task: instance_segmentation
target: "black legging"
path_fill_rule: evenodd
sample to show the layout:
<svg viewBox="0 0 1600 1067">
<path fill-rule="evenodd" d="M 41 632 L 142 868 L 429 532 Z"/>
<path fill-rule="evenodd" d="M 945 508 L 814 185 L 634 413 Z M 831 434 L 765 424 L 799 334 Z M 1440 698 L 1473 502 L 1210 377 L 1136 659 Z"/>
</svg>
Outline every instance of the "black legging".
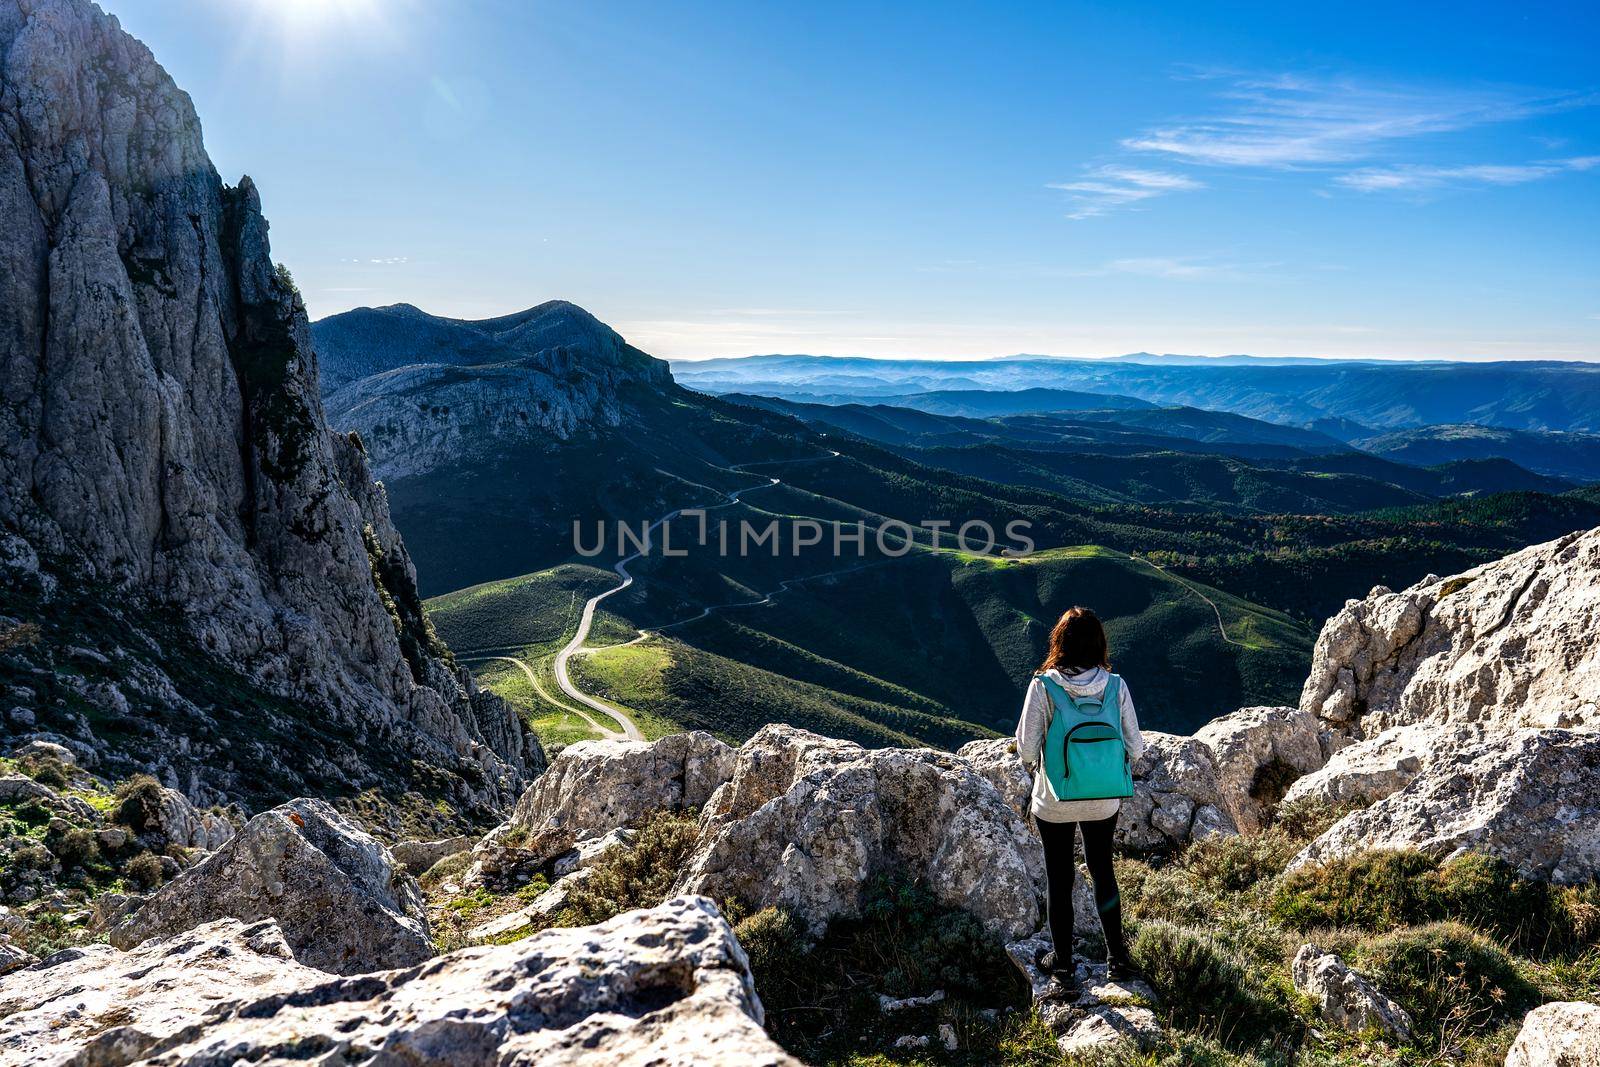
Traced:
<svg viewBox="0 0 1600 1067">
<path fill-rule="evenodd" d="M 1070 955 L 1073 941 L 1074 917 L 1072 901 L 1076 869 L 1074 858 L 1075 831 L 1081 828 L 1086 862 L 1092 881 L 1109 959 L 1124 963 L 1128 959 L 1123 933 L 1121 909 L 1113 862 L 1113 837 L 1117 815 L 1102 820 L 1058 823 L 1035 819 L 1043 846 L 1048 884 L 1048 918 L 1053 941 L 1063 966 Z"/>
</svg>

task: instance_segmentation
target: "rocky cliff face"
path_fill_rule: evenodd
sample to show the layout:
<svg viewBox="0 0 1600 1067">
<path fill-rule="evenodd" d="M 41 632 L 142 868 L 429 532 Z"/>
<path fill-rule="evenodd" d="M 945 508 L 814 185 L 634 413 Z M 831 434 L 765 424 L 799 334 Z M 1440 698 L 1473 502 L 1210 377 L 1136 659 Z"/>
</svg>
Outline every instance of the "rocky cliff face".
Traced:
<svg viewBox="0 0 1600 1067">
<path fill-rule="evenodd" d="M 377 475 L 389 479 L 423 474 L 465 460 L 491 457 L 511 445 L 563 441 L 584 430 L 617 426 L 623 416 L 622 389 L 632 384 L 661 388 L 672 381 L 667 365 L 628 345 L 621 336 L 583 309 L 559 299 L 504 317 L 469 322 L 431 316 L 410 305 L 358 309 L 320 321 L 312 328 L 324 360 L 324 384 L 330 416 L 338 427 L 358 432 L 369 450 Z"/>
<path fill-rule="evenodd" d="M 543 756 L 503 703 L 472 693 L 423 619 L 411 565 L 359 443 L 326 427 L 306 312 L 290 280 L 273 264 L 255 185 L 225 186 L 207 158 L 193 105 L 141 44 L 85 0 L 2 0 L 0 13 L 0 287 L 0 553 L 5 569 L 10 727 L 43 730 L 111 758 L 126 757 L 211 800 L 315 786 L 324 792 L 399 791 L 414 783 L 414 758 L 444 769 L 428 789 L 460 808 L 488 808 L 510 798 Z"/>
</svg>

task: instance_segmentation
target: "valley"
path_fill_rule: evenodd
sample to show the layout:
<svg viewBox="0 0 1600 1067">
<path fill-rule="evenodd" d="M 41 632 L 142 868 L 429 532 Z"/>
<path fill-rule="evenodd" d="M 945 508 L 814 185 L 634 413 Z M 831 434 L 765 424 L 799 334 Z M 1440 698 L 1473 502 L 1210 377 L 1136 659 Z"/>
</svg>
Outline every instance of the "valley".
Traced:
<svg viewBox="0 0 1600 1067">
<path fill-rule="evenodd" d="M 1480 450 L 1430 466 L 1388 460 L 1321 429 L 1116 394 L 976 388 L 1015 364 L 889 367 L 894 383 L 958 387 L 821 403 L 739 392 L 719 397 L 692 390 L 580 308 L 557 300 L 483 323 L 437 319 L 407 305 L 350 312 L 313 327 L 332 367 L 326 396 L 334 426 L 358 434 L 414 559 L 432 623 L 460 658 L 481 666 L 485 684 L 517 705 L 547 743 L 701 727 L 735 743 L 775 720 L 872 745 L 927 744 L 946 748 L 1007 731 L 1050 624 L 1065 606 L 1086 601 L 1108 618 L 1118 669 L 1129 673 L 1149 727 L 1185 733 L 1230 706 L 1292 702 L 1307 665 L 1313 625 L 1352 593 L 1461 568 L 1526 542 L 1600 522 L 1596 491 Z M 953 531 L 969 521 L 999 532 L 1020 521 L 1028 544 L 1005 539 L 966 552 Z M 771 372 L 774 360 L 679 368 L 688 380 Z M 809 544 L 800 530 L 843 525 L 865 543 Z M 826 380 L 856 385 L 856 361 L 842 360 Z"/>
</svg>

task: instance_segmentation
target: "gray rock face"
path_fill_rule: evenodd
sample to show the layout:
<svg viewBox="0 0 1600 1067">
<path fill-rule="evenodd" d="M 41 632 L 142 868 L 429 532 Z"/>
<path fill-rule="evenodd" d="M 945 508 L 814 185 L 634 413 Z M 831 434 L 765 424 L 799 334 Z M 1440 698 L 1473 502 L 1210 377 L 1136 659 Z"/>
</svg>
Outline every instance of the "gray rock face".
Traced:
<svg viewBox="0 0 1600 1067">
<path fill-rule="evenodd" d="M 1526 1016 L 1522 1027 L 1508 1052 L 1504 1067 L 1589 1067 L 1600 1062 L 1600 1005 L 1584 1002 L 1552 1002 L 1534 1009 Z"/>
<path fill-rule="evenodd" d="M 506 709 L 473 703 L 427 639 L 410 563 L 356 444 L 326 429 L 305 307 L 272 263 L 257 191 L 249 179 L 225 187 L 205 154 L 194 108 L 145 48 L 87 0 L 3 0 L 0 14 L 0 308 L 0 533 L 7 539 L 5 579 L 47 592 L 62 580 L 118 586 L 128 605 L 178 609 L 198 648 L 263 690 L 305 704 L 309 716 L 351 738 L 349 751 L 316 753 L 352 784 L 365 785 L 378 773 L 374 751 L 403 752 L 458 773 L 461 805 L 508 803 L 530 771 L 534 744 Z M 204 697 L 186 709 L 180 684 L 147 676 L 140 685 L 156 704 L 166 688 L 178 697 L 182 734 L 164 725 L 143 742 L 142 761 L 164 762 L 187 790 L 192 776 L 224 791 L 233 784 L 226 751 L 179 746 L 177 737 L 204 738 L 210 725 Z M 91 698 L 127 715 L 128 701 L 113 683 Z"/>
<path fill-rule="evenodd" d="M 1299 707 L 1333 723 L 1348 726 L 1370 735 L 1393 726 L 1424 722 L 1477 722 L 1500 726 L 1526 725 L 1564 727 L 1600 726 L 1600 645 L 1592 636 L 1600 630 L 1600 533 L 1600 528 L 1537 545 L 1449 579 L 1430 578 L 1400 593 L 1376 588 L 1366 600 L 1352 602 L 1326 623 L 1314 649 L 1312 666 Z"/>
<path fill-rule="evenodd" d="M 701 839 L 679 884 L 682 890 L 738 900 L 753 910 L 772 905 L 784 906 L 818 932 L 834 917 L 858 915 L 866 883 L 875 875 L 888 874 L 924 881 L 940 902 L 964 909 L 1004 939 L 1029 935 L 1043 920 L 1043 853 L 1034 837 L 987 779 L 958 757 L 925 749 L 866 749 L 782 725 L 768 725 L 740 748 L 731 778 L 710 799 L 701 815 Z"/>
<path fill-rule="evenodd" d="M 1453 753 L 1486 737 L 1484 726 L 1419 724 L 1392 728 L 1336 751 L 1324 766 L 1296 780 L 1282 799 L 1285 804 L 1314 800 L 1332 808 L 1344 804 L 1372 804 L 1404 788 L 1420 774 L 1426 762 L 1439 753 Z"/>
<path fill-rule="evenodd" d="M 409 305 L 359 309 L 319 321 L 312 330 L 324 360 L 324 385 L 330 417 L 337 428 L 359 432 L 379 477 L 393 480 L 494 453 L 510 442 L 564 440 L 583 427 L 619 426 L 623 412 L 618 390 L 627 382 L 661 386 L 671 381 L 667 365 L 628 345 L 617 333 L 584 310 L 564 301 L 551 301 L 515 314 L 476 322 L 433 317 Z"/>
<path fill-rule="evenodd" d="M 123 812 L 133 829 L 148 846 L 159 851 L 171 845 L 210 851 L 219 848 L 234 836 L 234 827 L 225 817 L 214 813 L 201 811 L 181 793 L 161 786 L 141 803 L 124 803 Z M 129 807 L 139 807 L 137 812 L 128 811 Z"/>
<path fill-rule="evenodd" d="M 1210 721 L 1193 735 L 1210 749 L 1217 769 L 1217 787 L 1223 807 L 1241 832 L 1253 832 L 1261 828 L 1264 819 L 1280 799 L 1287 782 L 1321 768 L 1326 763 L 1332 743 L 1331 734 L 1314 715 L 1293 707 L 1248 707 Z"/>
<path fill-rule="evenodd" d="M 1474 744 L 1436 751 L 1409 783 L 1368 808 L 1347 815 L 1308 845 L 1291 864 L 1292 868 L 1369 849 L 1415 848 L 1443 858 L 1467 850 L 1500 857 L 1528 877 L 1575 885 L 1600 875 L 1600 732 L 1526 728 L 1504 733 L 1490 733 Z"/>
<path fill-rule="evenodd" d="M 1413 1023 L 1408 1012 L 1372 986 L 1365 978 L 1353 971 L 1337 956 L 1308 943 L 1302 946 L 1292 961 L 1291 973 L 1295 988 L 1316 1000 L 1323 1021 L 1353 1032 L 1378 1031 L 1393 1040 L 1404 1042 L 1410 1040 Z"/>
<path fill-rule="evenodd" d="M 410 966 L 433 956 L 421 894 L 414 880 L 397 866 L 385 848 L 320 800 L 296 800 L 251 819 L 238 836 L 150 896 L 111 930 L 110 942 L 127 949 L 153 938 L 164 938 L 218 919 L 276 920 L 295 959 L 307 966 L 339 974 L 356 974 L 376 968 Z"/>
<path fill-rule="evenodd" d="M 1222 792 L 1215 756 L 1202 740 L 1156 732 L 1146 732 L 1147 751 L 1134 769 L 1134 796 L 1123 801 L 1115 838 L 1122 847 L 1138 852 L 1167 852 L 1195 840 L 1218 834 L 1234 834 L 1238 832 Z"/>
<path fill-rule="evenodd" d="M 125 953 L 97 943 L 55 953 L 41 964 L 0 979 L 0 1057 L 8 1064 L 124 1064 L 141 1061 L 152 1048 L 208 1018 L 262 997 L 313 987 L 328 976 L 296 963 L 274 922 L 244 923 L 230 919 L 211 923 L 168 939 L 147 944 Z"/>
<path fill-rule="evenodd" d="M 633 824 L 652 812 L 664 810 L 698 810 L 734 772 L 735 750 L 703 731 L 671 735 L 654 742 L 625 741 L 583 741 L 566 747 L 555 762 L 519 799 L 509 820 L 486 837 L 478 847 L 480 855 L 507 845 L 528 852 L 524 859 L 536 865 L 548 861 L 581 842 Z"/>
<path fill-rule="evenodd" d="M 730 929 L 709 900 L 679 897 L 653 909 L 627 913 L 596 927 L 551 930 L 508 946 L 461 950 L 420 967 L 338 979 L 295 964 L 273 923 L 218 922 L 165 941 L 150 942 L 125 955 L 100 945 L 60 953 L 35 971 L 0 980 L 0 1047 L 17 1063 L 139 1064 L 143 1067 L 248 1063 L 281 1067 L 306 1062 L 308 1055 L 327 1062 L 387 1061 L 477 1067 L 515 1063 L 681 1067 L 717 1063 L 797 1067 L 766 1035 L 746 959 Z"/>
</svg>

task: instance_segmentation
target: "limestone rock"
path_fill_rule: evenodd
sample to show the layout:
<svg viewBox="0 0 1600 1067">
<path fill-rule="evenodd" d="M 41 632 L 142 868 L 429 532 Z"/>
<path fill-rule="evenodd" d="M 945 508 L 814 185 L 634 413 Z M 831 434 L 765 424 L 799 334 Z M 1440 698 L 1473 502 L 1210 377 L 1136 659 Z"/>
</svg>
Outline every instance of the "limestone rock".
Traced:
<svg viewBox="0 0 1600 1067">
<path fill-rule="evenodd" d="M 427 841 L 408 840 L 399 842 L 389 848 L 393 858 L 411 874 L 420 876 L 441 860 L 469 849 L 476 843 L 476 838 L 469 835 L 457 835 L 451 837 Z"/>
<path fill-rule="evenodd" d="M 1495 726 L 1600 727 L 1600 645 L 1592 637 L 1600 628 L 1600 528 L 1531 547 L 1448 579 L 1432 577 L 1398 593 L 1378 588 L 1364 600 L 1353 600 L 1325 624 L 1314 649 L 1312 666 L 1299 707 L 1333 723 L 1352 726 L 1369 736 L 1392 726 L 1423 722 L 1477 722 Z"/>
<path fill-rule="evenodd" d="M 136 791 L 124 801 L 118 811 L 118 816 L 141 840 L 147 847 L 160 851 L 171 845 L 210 851 L 220 847 L 234 836 L 234 827 L 223 815 L 199 810 L 185 795 L 173 789 L 156 786 L 149 789 Z"/>
<path fill-rule="evenodd" d="M 37 957 L 16 945 L 8 937 L 0 936 L 0 977 L 38 962 Z"/>
<path fill-rule="evenodd" d="M 111 930 L 110 943 L 124 949 L 225 917 L 247 920 L 276 919 L 296 960 L 308 966 L 340 974 L 356 974 L 376 968 L 413 965 L 433 956 L 421 895 L 413 879 L 397 866 L 384 847 L 321 801 L 300 799 L 253 818 L 235 838 L 148 897 L 138 909 Z"/>
<path fill-rule="evenodd" d="M 1031 776 L 1021 762 L 1016 750 L 1015 738 L 1003 737 L 969 742 L 958 749 L 957 754 L 991 782 L 1004 800 L 1020 815 L 1024 814 L 1029 801 L 1032 784 Z"/>
<path fill-rule="evenodd" d="M 1600 1005 L 1586 1002 L 1551 1002 L 1534 1009 L 1527 1016 L 1506 1057 L 1505 1067 L 1589 1067 L 1600 1062 Z"/>
<path fill-rule="evenodd" d="M 1007 953 L 1027 981 L 1038 1015 L 1055 1036 L 1060 1050 L 1068 1056 L 1085 1056 L 1109 1051 L 1126 1043 L 1138 1049 L 1151 1049 L 1164 1035 L 1159 1020 L 1149 1006 L 1155 1001 L 1154 991 L 1142 981 L 1112 982 L 1107 975 L 1107 965 L 1078 958 L 1075 973 L 1080 993 L 1069 1000 L 1055 994 L 1055 981 L 1038 967 L 1038 958 L 1051 944 L 1043 935 L 1007 944 Z"/>
<path fill-rule="evenodd" d="M 508 1064 L 681 1067 L 715 1064 L 798 1067 L 763 1031 L 761 1009 L 742 948 L 710 900 L 679 897 L 653 909 L 630 912 L 595 927 L 550 930 L 510 945 L 459 950 L 418 967 L 339 979 L 301 970 L 290 987 L 266 990 L 239 1003 L 215 1006 L 201 1019 L 187 1004 L 183 973 L 171 975 L 159 999 L 169 1012 L 182 1012 L 188 1028 L 131 1026 L 152 1035 L 120 1063 L 138 1057 L 141 1067 L 247 1063 L 286 1067 L 312 1056 L 332 1062 L 370 1059 L 474 1067 Z M 83 1045 L 89 1025 L 57 1037 L 39 1033 L 40 1060 L 59 1058 Z M 147 988 L 130 967 L 125 982 L 137 997 Z M 154 942 L 138 950 L 158 958 L 166 943 Z M 122 993 L 121 983 L 102 984 L 108 999 Z M 11 987 L 0 980 L 0 1001 Z"/>
<path fill-rule="evenodd" d="M 1193 735 L 1210 749 L 1217 769 L 1217 788 L 1224 808 L 1240 831 L 1247 833 L 1260 829 L 1267 814 L 1278 803 L 1290 781 L 1322 767 L 1327 760 L 1331 742 L 1326 729 L 1315 715 L 1293 707 L 1248 707 L 1210 721 Z"/>
<path fill-rule="evenodd" d="M 925 749 L 870 750 L 775 723 L 764 727 L 739 750 L 731 778 L 708 802 L 702 816 L 700 841 L 679 884 L 682 890 L 737 900 L 753 910 L 772 905 L 788 908 L 817 933 L 834 917 L 858 915 L 864 890 L 873 875 L 888 874 L 924 882 L 941 903 L 966 910 L 999 936 L 1012 938 L 1031 933 L 1042 921 L 1042 853 L 1036 840 L 986 777 L 958 757 Z"/>
<path fill-rule="evenodd" d="M 1368 808 L 1346 815 L 1305 848 L 1291 864 L 1292 868 L 1369 849 L 1415 848 L 1445 858 L 1467 849 L 1501 858 L 1527 876 L 1572 885 L 1600 877 L 1600 738 L 1598 732 L 1527 728 L 1489 736 L 1480 741 L 1430 758 L 1412 782 Z"/>
<path fill-rule="evenodd" d="M 1183 846 L 1190 841 L 1215 835 L 1238 833 L 1238 828 L 1229 814 L 1219 781 L 1216 759 L 1204 741 L 1157 732 L 1146 732 L 1147 751 L 1134 769 L 1134 796 L 1124 800 L 1116 830 L 1117 844 L 1136 852 L 1161 852 Z"/>
<path fill-rule="evenodd" d="M 1353 1032 L 1375 1030 L 1398 1042 L 1409 1041 L 1412 1031 L 1412 1019 L 1407 1011 L 1372 986 L 1365 978 L 1353 971 L 1337 956 L 1308 943 L 1301 947 L 1292 961 L 1291 972 L 1296 989 L 1316 1000 L 1322 1018 L 1327 1022 Z"/>
<path fill-rule="evenodd" d="M 566 747 L 555 762 L 519 799 L 510 819 L 485 838 L 477 848 L 480 854 L 496 847 L 520 847 L 532 853 L 524 859 L 534 865 L 547 862 L 581 842 L 636 823 L 645 816 L 659 810 L 698 810 L 733 773 L 734 750 L 706 732 L 674 734 L 654 742 L 620 740 L 579 742 Z"/>
<path fill-rule="evenodd" d="M 1475 725 L 1416 724 L 1394 727 L 1336 751 L 1323 767 L 1296 780 L 1282 799 L 1284 804 L 1313 800 L 1328 806 L 1375 803 L 1405 787 L 1420 774 L 1425 763 L 1439 754 L 1452 754 L 1483 739 L 1486 728 Z"/>
<path fill-rule="evenodd" d="M 125 953 L 98 943 L 62 951 L 31 968 L 0 978 L 0 1059 L 12 1064 L 123 1064 L 141 1060 L 159 1044 L 214 1016 L 261 997 L 313 987 L 328 976 L 295 963 L 275 923 L 223 919 Z"/>
<path fill-rule="evenodd" d="M 105 741 L 119 774 L 147 765 L 191 796 L 270 792 L 309 780 L 360 790 L 377 778 L 404 787 L 411 756 L 447 775 L 455 807 L 484 813 L 510 802 L 532 772 L 528 731 L 507 709 L 473 704 L 427 631 L 409 558 L 389 521 L 385 499 L 350 440 L 327 429 L 307 314 L 298 293 L 273 262 L 257 190 L 248 177 L 225 187 L 206 154 L 192 103 L 143 46 L 89 0 L 4 0 L 0 7 L 0 424 L 0 583 L 41 595 L 82 597 L 125 626 L 118 657 L 85 636 L 45 634 L 39 648 L 80 662 L 85 677 L 57 683 L 110 717 L 142 720 Z M 40 724 L 93 742 L 91 725 L 41 693 L 25 710 Z M 174 634 L 154 628 L 155 617 L 179 618 L 190 670 L 170 678 L 150 649 L 171 645 Z M 279 699 L 240 709 L 195 677 L 248 686 Z M 252 741 L 239 743 L 240 716 L 249 716 Z M 115 604 L 96 592 L 115 587 Z"/>
</svg>

